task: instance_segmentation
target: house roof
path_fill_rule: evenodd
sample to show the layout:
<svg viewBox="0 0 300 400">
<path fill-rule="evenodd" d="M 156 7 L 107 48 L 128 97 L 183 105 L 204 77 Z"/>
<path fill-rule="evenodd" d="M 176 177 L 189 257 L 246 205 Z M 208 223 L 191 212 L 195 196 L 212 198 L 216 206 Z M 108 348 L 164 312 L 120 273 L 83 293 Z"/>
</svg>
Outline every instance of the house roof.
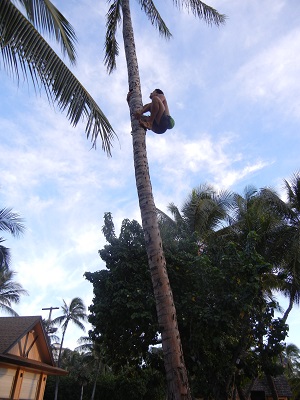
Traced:
<svg viewBox="0 0 300 400">
<path fill-rule="evenodd" d="M 49 343 L 48 338 L 43 325 L 41 316 L 20 316 L 16 317 L 0 317 L 0 362 L 31 368 L 42 370 L 50 374 L 57 375 L 62 375 L 67 374 L 67 372 L 55 366 L 51 349 Z M 13 350 L 20 342 L 22 338 L 26 336 L 30 331 L 34 331 L 36 337 L 34 340 L 41 352 L 42 356 L 40 361 L 28 357 L 29 349 L 27 354 L 22 354 L 16 355 Z"/>
<path fill-rule="evenodd" d="M 287 380 L 285 376 L 284 375 L 280 375 L 280 376 L 272 378 L 274 382 L 278 396 L 279 397 L 292 397 L 292 392 Z M 257 378 L 251 390 L 252 391 L 264 391 L 266 396 L 272 396 L 271 390 L 267 381 L 266 377 L 259 379 Z"/>
<path fill-rule="evenodd" d="M 26 333 L 35 327 L 38 323 L 42 322 L 41 316 L 26 316 L 18 317 L 0 317 L 0 339 L 1 337 L 0 346 L 0 354 L 4 354 L 8 352 Z"/>
</svg>

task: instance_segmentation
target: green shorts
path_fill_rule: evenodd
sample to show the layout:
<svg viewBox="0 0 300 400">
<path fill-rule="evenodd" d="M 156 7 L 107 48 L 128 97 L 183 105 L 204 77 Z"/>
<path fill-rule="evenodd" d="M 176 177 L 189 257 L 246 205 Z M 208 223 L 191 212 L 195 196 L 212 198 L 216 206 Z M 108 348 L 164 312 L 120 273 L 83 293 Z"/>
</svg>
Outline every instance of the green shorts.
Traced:
<svg viewBox="0 0 300 400">
<path fill-rule="evenodd" d="M 172 117 L 170 116 L 165 114 L 165 112 L 164 112 L 160 120 L 159 124 L 156 123 L 156 121 L 154 121 L 152 127 L 152 131 L 158 134 L 163 134 L 167 129 L 171 129 L 174 127 L 175 123 Z"/>
</svg>

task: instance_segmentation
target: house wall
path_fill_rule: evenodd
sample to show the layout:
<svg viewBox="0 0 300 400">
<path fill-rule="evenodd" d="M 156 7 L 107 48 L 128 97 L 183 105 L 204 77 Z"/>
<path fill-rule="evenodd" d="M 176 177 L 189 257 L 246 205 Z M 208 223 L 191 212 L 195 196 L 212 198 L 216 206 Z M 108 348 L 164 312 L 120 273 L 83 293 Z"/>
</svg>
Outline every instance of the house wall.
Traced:
<svg viewBox="0 0 300 400">
<path fill-rule="evenodd" d="M 39 350 L 37 344 L 36 340 L 35 342 L 36 336 L 33 330 L 32 332 L 28 332 L 25 336 L 21 338 L 19 342 L 13 347 L 9 350 L 8 354 L 24 357 L 38 361 L 43 361 Z"/>
<path fill-rule="evenodd" d="M 0 366 L 0 400 L 11 400 L 9 399 L 17 400 L 42 400 L 44 393 L 47 377 L 47 375 L 42 372 L 38 371 L 30 371 L 25 369 L 2 366 Z"/>
<path fill-rule="evenodd" d="M 11 395 L 12 389 L 14 383 L 15 377 L 15 372 L 17 372 L 13 369 L 2 367 L 0 367 L 0 398 L 7 399 L 9 399 Z"/>
</svg>

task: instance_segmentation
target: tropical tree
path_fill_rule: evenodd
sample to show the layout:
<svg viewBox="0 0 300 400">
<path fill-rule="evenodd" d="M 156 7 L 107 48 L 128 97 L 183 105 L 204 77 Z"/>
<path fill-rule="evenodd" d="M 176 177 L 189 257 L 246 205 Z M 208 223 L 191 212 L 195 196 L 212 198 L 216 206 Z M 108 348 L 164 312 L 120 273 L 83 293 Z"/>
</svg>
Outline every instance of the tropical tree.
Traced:
<svg viewBox="0 0 300 400">
<path fill-rule="evenodd" d="M 43 87 L 50 102 L 56 103 L 61 111 L 66 110 L 68 119 L 72 125 L 76 126 L 79 120 L 83 118 L 87 121 L 85 130 L 88 138 L 90 138 L 94 145 L 98 135 L 101 139 L 103 148 L 109 155 L 111 151 L 111 143 L 115 134 L 110 124 L 96 102 L 76 78 L 71 71 L 41 36 L 40 32 L 44 32 L 58 41 L 64 54 L 68 56 L 71 63 L 75 65 L 76 55 L 75 48 L 76 38 L 73 28 L 65 18 L 49 0 L 1 0 L 0 5 L 0 56 L 7 71 L 19 81 L 21 73 L 25 80 L 31 79 L 35 88 Z M 23 8 L 28 18 L 27 20 L 20 10 L 16 7 L 15 2 Z"/>
<path fill-rule="evenodd" d="M 8 313 L 13 316 L 18 316 L 18 314 L 14 311 L 12 307 L 12 303 L 19 303 L 21 294 L 22 295 L 28 294 L 26 290 L 24 290 L 20 284 L 14 281 L 15 272 L 11 270 L 6 266 L 1 266 L 0 269 L 0 309 Z"/>
<path fill-rule="evenodd" d="M 61 361 L 61 357 L 63 346 L 65 336 L 68 325 L 71 322 L 81 329 L 81 330 L 85 331 L 85 327 L 83 322 L 87 321 L 86 308 L 81 298 L 75 296 L 71 301 L 68 306 L 64 299 L 61 307 L 63 311 L 63 314 L 55 318 L 52 322 L 53 326 L 57 324 L 62 327 L 62 337 L 59 350 L 58 357 L 57 365 L 59 368 Z M 55 400 L 57 400 L 59 379 L 56 380 L 55 396 Z"/>
<path fill-rule="evenodd" d="M 117 374 L 125 365 L 136 367 L 143 365 L 149 351 L 149 346 L 158 345 L 161 341 L 159 337 L 159 329 L 156 319 L 156 312 L 150 273 L 147 263 L 147 256 L 145 248 L 145 241 L 142 228 L 138 222 L 125 219 L 122 223 L 119 237 L 115 236 L 113 221 L 110 213 L 104 213 L 105 224 L 103 228 L 107 242 L 104 248 L 99 251 L 99 255 L 106 264 L 106 268 L 99 271 L 85 273 L 86 279 L 93 284 L 94 297 L 89 309 L 90 313 L 89 320 L 94 328 L 90 333 L 92 340 L 99 343 L 103 350 L 105 363 L 111 366 Z"/>
<path fill-rule="evenodd" d="M 239 207 L 236 208 L 238 217 L 231 226 L 241 237 L 250 230 L 255 231 L 259 237 L 257 251 L 265 257 L 273 266 L 273 289 L 277 289 L 289 299 L 289 304 L 282 319 L 286 321 L 290 312 L 295 304 L 299 305 L 300 301 L 300 201 L 300 173 L 295 173 L 290 180 L 284 180 L 284 187 L 286 194 L 286 200 L 284 200 L 273 190 L 269 188 L 264 188 L 259 191 L 252 190 L 252 194 L 246 200 L 239 199 Z M 244 204 L 244 208 L 240 206 Z"/>
<path fill-rule="evenodd" d="M 198 242 L 199 248 L 204 246 L 212 235 L 226 223 L 228 214 L 232 206 L 233 193 L 226 191 L 222 191 L 218 193 L 211 185 L 205 184 L 192 190 L 185 201 L 180 211 L 174 203 L 168 204 L 168 210 L 171 214 L 172 218 L 160 210 L 158 211 L 160 226 L 164 239 L 170 237 L 181 238 L 194 236 L 195 240 Z"/>
<path fill-rule="evenodd" d="M 285 368 L 285 374 L 288 380 L 292 390 L 293 394 L 293 399 L 299 400 L 300 396 L 300 349 L 296 345 L 292 344 L 288 344 L 284 350 L 281 356 L 282 362 Z"/>
<path fill-rule="evenodd" d="M 101 370 L 105 370 L 106 366 L 103 362 L 101 354 L 102 352 L 101 346 L 97 342 L 93 340 L 88 336 L 83 336 L 78 339 L 79 346 L 74 349 L 84 356 L 84 360 L 91 371 L 91 377 L 94 381 L 93 386 L 91 397 L 91 400 L 94 400 L 96 391 L 97 381 L 99 374 Z"/>
<path fill-rule="evenodd" d="M 253 185 L 245 187 L 243 195 L 236 193 L 232 195 L 231 209 L 228 215 L 228 226 L 218 230 L 214 235 L 214 240 L 218 240 L 225 243 L 232 240 L 244 247 L 250 235 L 255 235 L 255 250 L 267 261 L 274 267 L 268 273 L 263 275 L 265 294 L 272 298 L 274 290 L 279 290 L 282 284 L 281 274 L 278 274 L 284 250 L 282 243 L 282 231 L 286 225 L 281 216 L 274 207 L 270 206 L 269 196 L 278 198 L 276 192 L 270 189 L 256 189 Z"/>
<path fill-rule="evenodd" d="M 248 236 L 248 242 L 243 246 L 232 241 L 224 243 L 210 241 L 199 256 L 197 240 L 192 233 L 189 237 L 182 237 L 163 241 L 170 281 L 174 294 L 179 329 L 194 396 L 203 398 L 228 399 L 236 385 L 241 389 L 245 379 L 254 378 L 262 368 L 267 371 L 278 372 L 278 355 L 282 350 L 281 345 L 286 333 L 286 328 L 282 320 L 274 318 L 276 303 L 264 296 L 264 276 L 273 268 L 255 251 L 256 239 L 254 234 Z M 95 328 L 90 332 L 92 339 L 100 343 L 103 350 L 103 358 L 112 368 L 112 374 L 120 374 L 126 365 L 131 370 L 139 371 L 145 369 L 152 373 L 161 374 L 163 369 L 160 353 L 151 351 L 153 347 L 157 350 L 160 346 L 159 328 L 156 317 L 154 299 L 142 228 L 136 221 L 123 220 L 119 237 L 115 233 L 110 213 L 105 215 L 105 225 L 103 229 L 108 242 L 99 253 L 107 268 L 91 273 L 86 272 L 85 276 L 93 285 L 94 295 L 92 304 L 89 309 L 91 312 L 90 321 Z"/>
<path fill-rule="evenodd" d="M 106 48 L 105 63 L 109 73 L 116 69 L 116 61 L 119 51 L 116 35 L 118 26 L 122 17 L 123 39 L 127 66 L 129 90 L 131 94 L 129 98 L 129 106 L 131 118 L 134 163 L 136 184 L 149 264 L 156 303 L 158 321 L 162 335 L 163 350 L 168 387 L 168 399 L 190 399 L 191 397 L 178 328 L 173 297 L 168 277 L 165 258 L 159 228 L 156 208 L 153 196 L 150 178 L 146 147 L 145 131 L 134 117 L 137 110 L 142 108 L 141 86 L 135 44 L 134 33 L 131 16 L 130 0 L 110 0 L 110 5 L 107 15 Z M 181 1 L 173 0 L 173 4 L 179 8 L 184 7 L 193 13 L 196 17 L 204 19 L 207 23 L 219 25 L 225 22 L 226 17 L 199 0 Z M 137 0 L 152 24 L 158 29 L 160 34 L 166 38 L 170 38 L 171 34 L 152 0 Z"/>
<path fill-rule="evenodd" d="M 4 231 L 8 232 L 15 237 L 18 237 L 22 233 L 23 233 L 25 228 L 23 224 L 23 220 L 15 213 L 11 211 L 13 210 L 8 208 L 4 208 L 0 210 L 0 231 Z M 10 259 L 10 250 L 6 247 L 4 245 L 0 244 L 0 266 L 9 267 Z M 0 243 L 2 243 L 5 241 L 4 238 L 0 237 Z"/>
<path fill-rule="evenodd" d="M 290 180 L 284 180 L 287 198 L 285 213 L 286 226 L 283 233 L 286 250 L 284 253 L 284 272 L 286 275 L 285 284 L 283 290 L 284 295 L 289 298 L 289 305 L 283 317 L 286 322 L 289 314 L 292 309 L 294 304 L 300 305 L 300 172 L 294 174 Z"/>
<path fill-rule="evenodd" d="M 12 303 L 19 303 L 21 295 L 28 294 L 27 291 L 22 288 L 21 284 L 14 281 L 14 277 L 16 273 L 9 268 L 10 262 L 10 249 L 2 244 L 0 246 L 0 309 L 14 316 L 18 315 L 12 308 Z M 4 208 L 0 210 L 0 231 L 8 232 L 15 237 L 17 237 L 24 232 L 25 227 L 21 218 L 9 208 Z M 0 237 L 0 243 L 5 241 L 4 237 Z"/>
</svg>

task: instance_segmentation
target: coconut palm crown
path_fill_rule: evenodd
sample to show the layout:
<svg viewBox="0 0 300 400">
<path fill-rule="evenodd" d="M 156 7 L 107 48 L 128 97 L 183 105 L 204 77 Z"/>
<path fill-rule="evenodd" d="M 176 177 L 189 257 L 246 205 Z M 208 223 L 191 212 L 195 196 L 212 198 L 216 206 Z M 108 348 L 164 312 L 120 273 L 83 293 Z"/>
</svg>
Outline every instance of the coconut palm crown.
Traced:
<svg viewBox="0 0 300 400">
<path fill-rule="evenodd" d="M 106 26 L 107 28 L 105 42 L 105 57 L 104 61 L 109 73 L 113 72 L 116 67 L 116 59 L 119 54 L 119 48 L 116 36 L 118 26 L 121 20 L 122 12 L 122 0 L 109 0 L 110 7 L 106 16 L 107 20 Z M 180 9 L 184 8 L 189 12 L 191 12 L 194 16 L 204 20 L 207 24 L 218 26 L 225 23 L 226 17 L 224 14 L 220 14 L 216 9 L 207 5 L 199 0 L 172 0 L 174 6 Z M 158 30 L 160 35 L 167 39 L 170 39 L 172 35 L 171 33 L 152 0 L 136 0 L 154 27 Z"/>
<path fill-rule="evenodd" d="M 76 57 L 75 48 L 76 37 L 73 28 L 63 16 L 49 0 L 14 0 L 1 0 L 0 5 L 0 59 L 8 73 L 19 81 L 21 72 L 24 80 L 31 80 L 36 90 L 43 88 L 46 92 L 49 101 L 57 104 L 61 111 L 67 111 L 67 116 L 73 126 L 76 126 L 80 119 L 86 119 L 86 134 L 95 147 L 97 138 L 101 138 L 103 150 L 110 155 L 112 142 L 115 133 L 107 118 L 92 97 L 41 35 L 39 31 L 45 32 L 56 39 L 60 44 L 64 54 L 68 56 L 71 64 L 75 64 Z M 24 7 L 28 20 L 14 3 Z"/>
</svg>

